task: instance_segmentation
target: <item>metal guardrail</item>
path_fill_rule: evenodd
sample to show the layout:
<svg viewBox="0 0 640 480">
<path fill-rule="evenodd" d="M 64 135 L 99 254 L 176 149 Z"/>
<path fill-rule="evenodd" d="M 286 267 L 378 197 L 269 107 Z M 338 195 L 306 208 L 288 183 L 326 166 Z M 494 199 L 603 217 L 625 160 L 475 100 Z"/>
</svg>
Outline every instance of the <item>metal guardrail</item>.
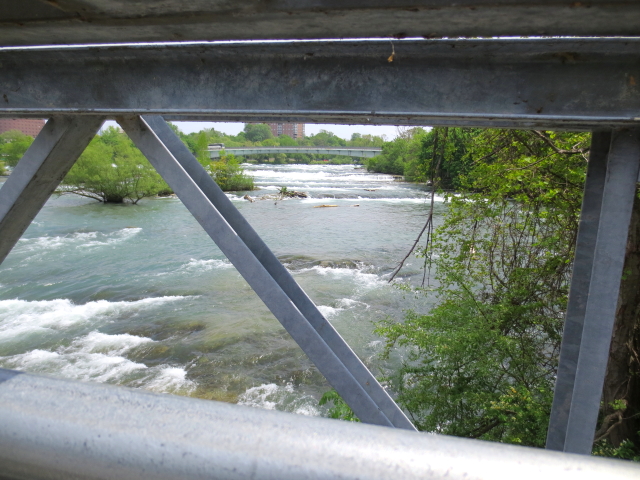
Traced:
<svg viewBox="0 0 640 480">
<path fill-rule="evenodd" d="M 629 462 L 472 440 L 263 410 L 212 401 L 158 394 L 99 384 L 84 383 L 25 374 L 0 369 L 0 477 L 4 479 L 119 479 L 234 479 L 339 479 L 504 480 L 521 479 L 616 480 L 640 478 L 640 466 Z"/>
</svg>

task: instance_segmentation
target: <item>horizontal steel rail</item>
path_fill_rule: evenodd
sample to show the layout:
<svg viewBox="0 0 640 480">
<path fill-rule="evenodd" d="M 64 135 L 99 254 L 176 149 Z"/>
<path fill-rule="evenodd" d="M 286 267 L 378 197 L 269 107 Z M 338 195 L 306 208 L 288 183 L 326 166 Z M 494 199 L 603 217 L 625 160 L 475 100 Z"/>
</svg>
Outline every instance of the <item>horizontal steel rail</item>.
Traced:
<svg viewBox="0 0 640 480">
<path fill-rule="evenodd" d="M 211 158 L 220 158 L 220 152 L 224 150 L 227 153 L 235 155 L 242 156 L 257 154 L 274 154 L 278 153 L 299 154 L 336 155 L 364 158 L 372 158 L 382 153 L 382 149 L 378 148 L 320 147 L 239 147 L 237 148 L 223 148 L 209 149 Z"/>
<path fill-rule="evenodd" d="M 640 6 L 636 0 L 593 0 L 578 2 L 566 0 L 368 0 L 281 0 L 266 2 L 259 0 L 212 1 L 208 0 L 166 0 L 162 1 L 98 0 L 3 0 L 9 6 L 0 9 L 0 45 L 31 45 L 108 42 L 175 41 L 188 40 L 377 37 L 410 36 L 425 37 L 567 35 L 637 35 Z"/>
<path fill-rule="evenodd" d="M 113 47 L 0 51 L 0 116 L 52 115 L 56 113 L 101 115 L 158 114 L 171 118 L 248 121 L 284 121 L 334 123 L 485 126 L 523 128 L 586 129 L 640 125 L 640 39 L 503 39 L 499 40 L 445 40 L 396 42 L 393 47 L 388 41 L 226 44 L 222 45 Z"/>
<path fill-rule="evenodd" d="M 69 381 L 0 370 L 0 476 L 4 478 L 67 480 L 84 479 L 102 480 L 201 479 L 339 479 L 468 480 L 556 479 L 569 480 L 634 480 L 640 477 L 640 467 L 630 462 L 589 457 L 515 446 L 421 433 L 264 410 L 212 401 L 158 394 L 105 385 Z"/>
</svg>

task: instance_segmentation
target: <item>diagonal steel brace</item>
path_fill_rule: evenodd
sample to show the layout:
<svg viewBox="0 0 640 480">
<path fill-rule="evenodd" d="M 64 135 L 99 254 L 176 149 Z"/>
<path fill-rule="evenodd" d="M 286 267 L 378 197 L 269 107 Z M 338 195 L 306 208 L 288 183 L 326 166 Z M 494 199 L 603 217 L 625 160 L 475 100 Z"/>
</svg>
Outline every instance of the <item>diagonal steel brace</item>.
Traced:
<svg viewBox="0 0 640 480">
<path fill-rule="evenodd" d="M 0 191 L 0 264 L 4 260 L 19 239 L 100 128 L 104 120 L 101 116 L 68 116 L 66 117 L 54 117 L 47 122 L 5 183 Z"/>
<path fill-rule="evenodd" d="M 363 422 L 415 430 L 413 425 L 328 321 L 322 315 L 317 308 L 202 167 L 162 118 L 157 116 L 143 117 L 120 117 L 118 122 L 245 279 L 321 372 Z"/>
</svg>

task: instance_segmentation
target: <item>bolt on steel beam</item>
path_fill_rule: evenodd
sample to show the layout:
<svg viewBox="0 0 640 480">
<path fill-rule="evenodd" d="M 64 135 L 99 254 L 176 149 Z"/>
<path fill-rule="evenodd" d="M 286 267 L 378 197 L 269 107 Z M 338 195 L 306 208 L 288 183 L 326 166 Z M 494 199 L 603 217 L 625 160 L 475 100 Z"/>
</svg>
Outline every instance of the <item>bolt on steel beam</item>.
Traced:
<svg viewBox="0 0 640 480">
<path fill-rule="evenodd" d="M 205 179 L 208 175 L 203 169 L 194 171 L 197 183 L 144 119 L 140 117 L 119 117 L 118 122 L 209 235 L 307 355 L 363 422 L 389 426 L 395 426 L 378 404 L 353 375 L 292 299 L 283 289 L 286 284 L 280 275 L 281 285 L 256 256 L 198 185 L 211 186 Z M 177 150 L 179 139 L 170 135 L 168 140 L 173 140 L 172 148 Z M 392 412 L 396 421 L 403 412 L 396 406 L 397 411 Z M 296 300 L 304 309 L 306 304 L 300 295 Z M 153 119 L 156 127 L 161 126 L 160 119 Z M 254 249 L 267 249 L 256 244 Z M 408 424 L 404 428 L 414 428 Z"/>
<path fill-rule="evenodd" d="M 73 117 L 55 117 L 49 120 L 26 152 L 0 190 L 0 264 L 3 261 L 70 169 L 100 128 L 104 120 L 103 116 L 75 116 Z"/>
</svg>

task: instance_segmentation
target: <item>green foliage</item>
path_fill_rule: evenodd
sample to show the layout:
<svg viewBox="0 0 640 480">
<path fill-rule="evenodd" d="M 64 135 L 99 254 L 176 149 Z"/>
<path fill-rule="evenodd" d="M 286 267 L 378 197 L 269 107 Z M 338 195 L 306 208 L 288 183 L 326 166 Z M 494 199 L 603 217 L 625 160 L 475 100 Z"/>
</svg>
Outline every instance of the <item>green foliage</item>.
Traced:
<svg viewBox="0 0 640 480">
<path fill-rule="evenodd" d="M 278 153 L 274 155 L 274 158 L 273 163 L 276 164 L 282 164 L 286 163 L 286 159 L 287 159 L 286 155 L 283 153 Z"/>
<path fill-rule="evenodd" d="M 287 135 L 280 135 L 277 140 L 278 140 L 280 146 L 298 146 L 297 142 L 294 139 Z"/>
<path fill-rule="evenodd" d="M 459 128 L 434 128 L 427 132 L 421 128 L 414 128 L 404 132 L 391 142 L 387 142 L 382 145 L 383 151 L 381 155 L 364 161 L 368 171 L 398 175 L 404 175 L 407 181 L 425 182 L 431 179 L 431 171 L 435 150 L 444 154 L 438 173 L 437 183 L 440 188 L 451 189 L 461 188 L 461 178 L 471 168 L 473 156 L 469 153 L 469 147 L 473 142 L 473 137 L 479 134 L 479 129 Z"/>
<path fill-rule="evenodd" d="M 30 136 L 26 135 L 19 131 L 15 130 L 11 130 L 0 134 L 0 159 L 8 166 L 15 167 L 26 151 L 35 140 Z"/>
<path fill-rule="evenodd" d="M 390 142 L 386 142 L 382 147 L 382 154 L 364 161 L 368 171 L 398 175 L 405 175 L 405 166 L 413 164 L 419 161 L 422 156 L 422 143 L 426 133 L 423 128 L 414 128 L 403 133 Z"/>
<path fill-rule="evenodd" d="M 639 448 L 629 439 L 622 441 L 618 447 L 613 447 L 608 440 L 604 439 L 595 443 L 592 454 L 596 456 L 600 456 L 617 458 L 625 460 L 630 460 L 636 462 L 640 462 L 640 455 L 638 455 Z M 638 432 L 639 436 L 640 432 Z"/>
<path fill-rule="evenodd" d="M 390 378 L 399 394 L 398 399 L 421 430 L 535 446 L 544 446 L 568 291 L 586 164 L 584 149 L 589 139 L 587 134 L 559 133 L 543 138 L 534 132 L 488 130 L 474 133 L 465 147 L 469 156 L 477 159 L 467 175 L 459 175 L 463 195 L 450 197 L 450 206 L 443 225 L 436 230 L 433 244 L 419 253 L 435 267 L 437 304 L 428 314 L 409 311 L 403 324 L 388 320 L 378 325 L 377 332 L 387 338 L 387 355 L 395 344 L 406 349 L 408 358 Z"/>
<path fill-rule="evenodd" d="M 324 405 L 332 401 L 333 406 L 328 410 L 328 418 L 339 419 L 354 422 L 360 422 L 359 418 L 355 415 L 351 409 L 338 393 L 333 389 L 324 393 L 319 402 L 319 405 Z"/>
<path fill-rule="evenodd" d="M 347 142 L 343 139 L 337 136 L 331 132 L 325 130 L 321 130 L 317 135 L 309 136 L 305 139 L 307 144 L 311 146 L 346 146 Z"/>
<path fill-rule="evenodd" d="M 233 154 L 222 154 L 218 162 L 210 162 L 209 169 L 210 174 L 223 191 L 237 191 L 254 190 L 254 186 L 253 177 L 245 174 L 243 169 L 241 168 L 237 159 Z"/>
<path fill-rule="evenodd" d="M 382 147 L 385 142 L 384 138 L 380 136 L 375 136 L 368 134 L 363 135 L 359 133 L 353 133 L 351 139 L 347 142 L 348 146 L 361 147 Z"/>
<path fill-rule="evenodd" d="M 209 141 L 206 132 L 202 131 L 197 135 L 195 145 L 196 153 L 196 157 L 200 164 L 204 166 L 208 165 L 211 161 L 210 155 L 208 149 Z"/>
<path fill-rule="evenodd" d="M 126 135 L 111 126 L 101 134 L 95 137 L 62 182 L 62 193 L 72 193 L 91 198 L 107 203 L 121 203 L 129 201 L 135 204 L 142 198 L 170 192 L 168 186 Z"/>
<path fill-rule="evenodd" d="M 0 161 L 0 176 L 8 175 L 6 174 L 8 173 L 7 171 L 4 162 Z"/>
<path fill-rule="evenodd" d="M 260 142 L 267 139 L 274 138 L 268 125 L 264 124 L 251 124 L 247 123 L 249 124 L 245 124 L 244 131 L 246 139 L 252 142 Z"/>
</svg>

